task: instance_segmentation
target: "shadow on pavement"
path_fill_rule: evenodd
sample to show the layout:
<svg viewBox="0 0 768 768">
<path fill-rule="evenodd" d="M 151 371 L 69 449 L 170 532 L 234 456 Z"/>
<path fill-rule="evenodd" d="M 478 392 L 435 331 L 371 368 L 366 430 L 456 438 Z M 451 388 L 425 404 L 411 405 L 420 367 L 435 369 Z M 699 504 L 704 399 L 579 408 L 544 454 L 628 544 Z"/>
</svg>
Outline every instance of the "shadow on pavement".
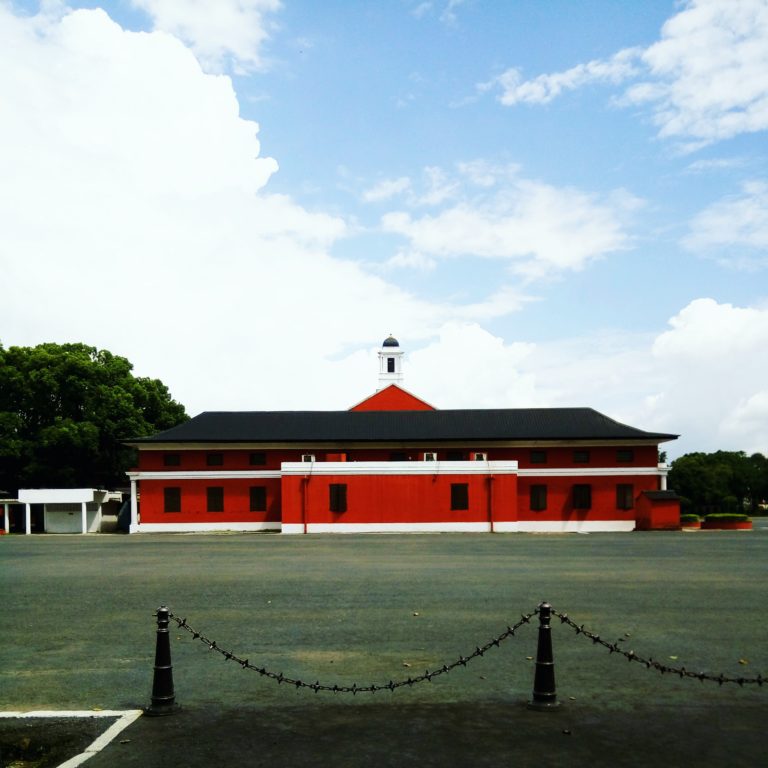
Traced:
<svg viewBox="0 0 768 768">
<path fill-rule="evenodd" d="M 764 764 L 768 749 L 764 720 L 765 703 L 687 705 L 681 708 L 647 706 L 614 710 L 571 702 L 552 712 L 531 712 L 521 703 L 406 705 L 385 702 L 360 705 L 342 705 L 317 699 L 314 706 L 227 710 L 182 709 L 176 716 L 140 719 L 123 733 L 123 738 L 89 761 L 89 768 L 184 766 L 321 766 L 378 768 L 392 766 L 593 766 L 698 766 L 754 766 Z"/>
</svg>

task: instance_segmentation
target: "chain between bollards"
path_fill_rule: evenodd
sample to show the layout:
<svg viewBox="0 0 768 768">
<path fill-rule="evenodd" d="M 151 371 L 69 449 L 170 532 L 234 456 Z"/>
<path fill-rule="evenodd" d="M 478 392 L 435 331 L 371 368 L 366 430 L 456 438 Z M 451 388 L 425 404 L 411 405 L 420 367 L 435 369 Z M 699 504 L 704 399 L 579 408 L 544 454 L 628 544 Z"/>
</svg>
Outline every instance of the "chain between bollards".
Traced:
<svg viewBox="0 0 768 768">
<path fill-rule="evenodd" d="M 528 705 L 529 709 L 544 711 L 552 710 L 559 706 L 556 695 L 554 663 L 553 657 L 550 622 L 552 609 L 550 603 L 543 602 L 538 606 L 539 626 L 536 665 L 532 698 Z"/>
<path fill-rule="evenodd" d="M 161 716 L 175 714 L 180 707 L 175 701 L 172 664 L 171 659 L 169 626 L 170 618 L 170 610 L 165 606 L 160 606 L 156 613 L 157 621 L 157 634 L 151 705 L 145 709 L 145 714 L 149 716 Z"/>
</svg>

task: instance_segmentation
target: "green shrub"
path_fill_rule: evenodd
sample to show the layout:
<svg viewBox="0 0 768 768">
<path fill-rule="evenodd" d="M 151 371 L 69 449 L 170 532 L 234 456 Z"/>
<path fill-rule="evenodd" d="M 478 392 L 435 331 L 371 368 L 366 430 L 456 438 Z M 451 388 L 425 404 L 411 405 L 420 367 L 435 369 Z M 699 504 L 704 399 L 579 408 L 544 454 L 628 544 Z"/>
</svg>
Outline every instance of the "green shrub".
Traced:
<svg viewBox="0 0 768 768">
<path fill-rule="evenodd" d="M 705 516 L 704 521 L 722 521 L 745 522 L 750 520 L 748 515 L 740 513 L 713 513 Z"/>
<path fill-rule="evenodd" d="M 688 513 L 680 515 L 680 523 L 693 523 L 701 521 L 697 514 Z"/>
</svg>

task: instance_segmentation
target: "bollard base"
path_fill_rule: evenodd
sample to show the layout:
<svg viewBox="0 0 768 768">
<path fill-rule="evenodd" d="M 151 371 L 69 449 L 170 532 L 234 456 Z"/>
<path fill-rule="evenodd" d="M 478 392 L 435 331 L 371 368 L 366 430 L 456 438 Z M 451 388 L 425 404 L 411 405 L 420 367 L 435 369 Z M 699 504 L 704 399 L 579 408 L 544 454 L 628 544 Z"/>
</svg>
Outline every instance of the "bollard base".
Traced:
<svg viewBox="0 0 768 768">
<path fill-rule="evenodd" d="M 170 704 L 156 705 L 151 705 L 143 709 L 144 716 L 151 717 L 167 716 L 177 714 L 181 709 L 181 705 L 174 703 Z"/>
<path fill-rule="evenodd" d="M 527 709 L 537 711 L 556 711 L 560 706 L 560 702 L 556 700 L 552 701 L 540 701 L 532 700 L 527 703 Z"/>
</svg>

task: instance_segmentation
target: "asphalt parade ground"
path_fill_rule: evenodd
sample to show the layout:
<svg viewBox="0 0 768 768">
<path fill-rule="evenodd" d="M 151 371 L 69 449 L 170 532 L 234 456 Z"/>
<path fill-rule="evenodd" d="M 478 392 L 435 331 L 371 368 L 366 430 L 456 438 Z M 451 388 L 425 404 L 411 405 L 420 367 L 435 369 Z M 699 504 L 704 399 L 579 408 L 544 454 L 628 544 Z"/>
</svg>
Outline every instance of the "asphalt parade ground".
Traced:
<svg viewBox="0 0 768 768">
<path fill-rule="evenodd" d="M 87 749 L 111 727 L 115 735 L 88 753 L 87 766 L 367 766 L 763 766 L 768 760 L 768 688 L 748 681 L 768 676 L 768 527 L 760 520 L 752 532 L 725 532 L 535 535 L 282 536 L 265 534 L 178 535 L 0 536 L 0 583 L 3 587 L 0 658 L 0 710 L 18 715 L 0 718 L 0 765 L 58 765 Z M 674 668 L 744 679 L 743 685 L 685 678 L 629 661 L 553 618 L 552 636 L 559 707 L 544 713 L 525 708 L 533 687 L 538 623 L 536 617 L 484 653 L 429 681 L 373 693 L 330 693 L 278 682 L 223 656 L 172 621 L 170 639 L 178 713 L 165 717 L 135 716 L 151 702 L 156 633 L 155 611 L 162 603 L 220 649 L 278 676 L 339 687 L 380 685 L 416 677 L 471 655 L 544 601 L 620 649 Z M 65 718 L 68 711 L 91 713 L 93 717 Z"/>
</svg>

